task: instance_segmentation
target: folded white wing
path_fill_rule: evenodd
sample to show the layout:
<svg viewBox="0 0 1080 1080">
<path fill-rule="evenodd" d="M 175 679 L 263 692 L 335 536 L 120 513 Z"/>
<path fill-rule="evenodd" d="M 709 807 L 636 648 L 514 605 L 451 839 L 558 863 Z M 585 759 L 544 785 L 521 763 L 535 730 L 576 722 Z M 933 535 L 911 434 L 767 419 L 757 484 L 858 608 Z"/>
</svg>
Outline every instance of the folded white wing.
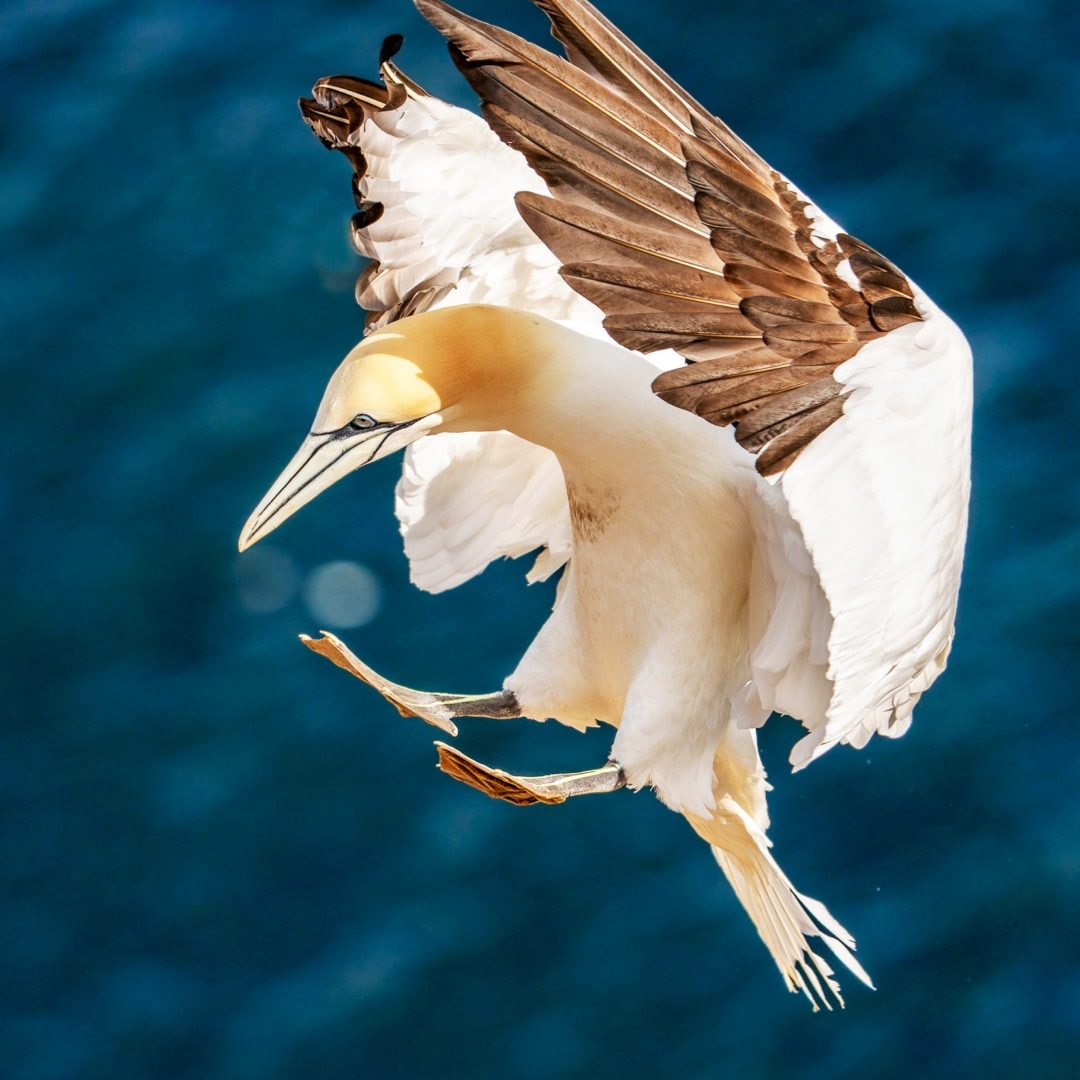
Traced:
<svg viewBox="0 0 1080 1080">
<path fill-rule="evenodd" d="M 565 483 L 556 457 L 549 451 L 504 432 L 476 434 L 446 434 L 421 440 L 411 446 L 396 493 L 396 508 L 414 585 L 433 593 L 453 588 L 479 573 L 496 557 L 516 558 L 538 548 L 544 549 L 527 576 L 530 582 L 546 579 L 569 559 L 571 538 Z"/>
</svg>

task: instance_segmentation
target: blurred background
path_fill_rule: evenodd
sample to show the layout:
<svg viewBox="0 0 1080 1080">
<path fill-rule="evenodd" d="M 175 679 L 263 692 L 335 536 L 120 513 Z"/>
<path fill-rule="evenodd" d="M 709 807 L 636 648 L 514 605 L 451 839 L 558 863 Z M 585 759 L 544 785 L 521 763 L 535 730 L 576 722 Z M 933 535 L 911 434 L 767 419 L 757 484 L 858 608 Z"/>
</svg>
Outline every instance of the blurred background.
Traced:
<svg viewBox="0 0 1080 1080">
<path fill-rule="evenodd" d="M 523 811 L 489 800 L 435 772 L 431 728 L 401 719 L 377 695 L 300 647 L 295 635 L 327 626 L 387 676 L 424 688 L 484 691 L 498 686 L 545 617 L 553 590 L 524 586 L 525 563 L 500 565 L 458 591 L 432 598 L 411 589 L 391 508 L 396 459 L 342 482 L 241 559 L 238 529 L 305 433 L 326 378 L 362 328 L 350 291 L 358 266 L 348 247 L 349 169 L 303 126 L 294 102 L 319 76 L 344 71 L 373 76 L 383 35 L 405 33 L 401 65 L 435 94 L 471 103 L 440 42 L 405 0 L 309 0 L 276 4 L 101 0 L 10 0 L 0 14 L 0 221 L 4 588 L 0 811 L 0 1075 L 16 1078 L 261 1077 L 1074 1077 L 1080 1070 L 1078 735 L 1080 468 L 1078 346 L 1080 23 L 1066 0 L 886 0 L 882 3 L 605 0 L 604 11 L 839 221 L 901 265 L 966 329 L 976 352 L 975 491 L 957 642 L 946 674 L 921 705 L 905 739 L 836 750 L 796 777 L 785 768 L 796 725 L 774 718 L 764 735 L 777 857 L 799 888 L 823 900 L 856 935 L 876 993 L 846 980 L 847 1011 L 817 1016 L 790 994 L 703 845 L 646 791 Z M 520 772 L 583 768 L 603 760 L 611 734 L 475 720 L 462 726 L 465 752 Z M 544 19 L 523 0 L 471 0 L 469 11 L 547 41 Z"/>
</svg>

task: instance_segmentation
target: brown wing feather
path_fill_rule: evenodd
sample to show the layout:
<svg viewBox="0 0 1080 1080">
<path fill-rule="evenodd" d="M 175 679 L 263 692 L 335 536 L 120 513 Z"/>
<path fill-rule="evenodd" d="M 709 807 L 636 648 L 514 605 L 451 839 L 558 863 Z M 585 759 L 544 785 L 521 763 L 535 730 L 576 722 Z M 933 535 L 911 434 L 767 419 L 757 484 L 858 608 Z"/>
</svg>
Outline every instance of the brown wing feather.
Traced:
<svg viewBox="0 0 1080 1080">
<path fill-rule="evenodd" d="M 665 299 L 685 310 L 713 311 L 717 309 L 738 309 L 738 296 L 716 295 L 706 273 L 697 268 L 680 263 L 665 263 L 662 268 L 643 266 L 579 262 L 572 262 L 562 266 L 561 274 L 580 293 L 595 302 L 611 314 L 637 312 L 650 309 L 650 302 L 659 302 Z"/>
<path fill-rule="evenodd" d="M 589 131 L 587 123 L 576 124 L 574 115 L 554 125 L 543 110 L 530 102 L 514 102 L 508 107 L 500 103 L 506 99 L 506 87 L 497 86 L 484 112 L 489 122 L 503 133 L 504 141 L 528 157 L 543 154 L 553 161 L 547 184 L 554 194 L 571 201 L 601 209 L 615 216 L 634 215 L 655 217 L 657 228 L 669 224 L 709 236 L 685 195 L 685 172 L 678 163 L 654 150 L 647 156 L 632 156 L 629 137 L 620 138 L 616 148 Z"/>
<path fill-rule="evenodd" d="M 520 193 L 517 198 L 518 209 L 527 224 L 558 256 L 563 263 L 609 262 L 616 264 L 628 262 L 653 268 L 661 272 L 664 265 L 670 263 L 711 275 L 716 295 L 737 301 L 738 297 L 725 281 L 722 264 L 710 257 L 711 248 L 708 239 L 687 230 L 663 229 L 653 215 L 636 220 L 617 218 L 603 212 L 531 193 Z"/>
<path fill-rule="evenodd" d="M 548 183 L 553 197 L 519 195 L 518 206 L 528 225 L 562 262 L 567 283 L 604 310 L 606 329 L 617 342 L 642 351 L 675 347 L 692 366 L 664 373 L 653 384 L 661 398 L 720 424 L 735 423 L 738 440 L 758 456 L 757 467 L 765 475 L 781 471 L 843 412 L 842 388 L 832 372 L 870 340 L 920 318 L 907 278 L 879 253 L 846 234 L 827 241 L 816 235 L 806 200 L 720 121 L 712 116 L 584 0 L 538 0 L 569 56 L 565 61 L 502 30 L 460 14 L 439 0 L 417 0 L 418 9 L 451 41 L 451 54 L 484 103 L 486 118 L 501 138 L 521 151 Z M 856 289 L 840 271 L 845 260 L 859 285 Z"/>
<path fill-rule="evenodd" d="M 684 131 L 723 147 L 735 158 L 753 169 L 764 168 L 764 162 L 721 121 L 714 117 L 631 42 L 597 10 L 588 4 L 567 4 L 545 0 L 533 0 L 550 18 L 554 36 L 564 45 L 570 62 L 582 70 L 589 72 L 649 113 L 664 116 Z"/>
</svg>

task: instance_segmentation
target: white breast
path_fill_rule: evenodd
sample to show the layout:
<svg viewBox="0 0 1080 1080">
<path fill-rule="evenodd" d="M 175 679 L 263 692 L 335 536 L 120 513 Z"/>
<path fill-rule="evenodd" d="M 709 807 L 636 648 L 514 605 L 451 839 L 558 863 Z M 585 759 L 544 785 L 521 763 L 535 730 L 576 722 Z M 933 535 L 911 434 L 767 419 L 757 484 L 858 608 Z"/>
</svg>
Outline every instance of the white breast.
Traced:
<svg viewBox="0 0 1080 1080">
<path fill-rule="evenodd" d="M 609 372 L 592 357 L 596 400 L 579 384 L 581 416 L 594 416 L 587 431 L 569 415 L 560 417 L 567 427 L 547 438 L 566 476 L 574 550 L 554 611 L 506 684 L 516 694 L 526 714 L 584 727 L 598 720 L 620 727 L 614 751 L 633 785 L 651 784 L 669 805 L 704 807 L 712 798 L 714 753 L 728 725 L 747 721 L 740 711 L 749 674 L 746 617 L 754 536 L 746 503 L 759 484 L 750 462 L 735 444 L 730 430 L 713 427 L 656 399 L 650 392 L 651 366 L 606 346 L 625 379 L 640 388 L 640 393 L 615 394 Z"/>
</svg>

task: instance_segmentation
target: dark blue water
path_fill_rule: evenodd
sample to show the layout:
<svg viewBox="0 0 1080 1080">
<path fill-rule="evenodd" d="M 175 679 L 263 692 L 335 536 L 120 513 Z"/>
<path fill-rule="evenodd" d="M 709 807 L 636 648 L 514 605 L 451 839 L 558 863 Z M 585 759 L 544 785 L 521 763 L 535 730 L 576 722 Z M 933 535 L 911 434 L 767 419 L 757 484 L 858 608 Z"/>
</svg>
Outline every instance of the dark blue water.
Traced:
<svg viewBox="0 0 1080 1080">
<path fill-rule="evenodd" d="M 241 562 L 234 552 L 238 528 L 304 433 L 327 374 L 360 333 L 344 227 L 350 210 L 347 168 L 305 130 L 293 102 L 320 74 L 372 71 L 383 34 L 406 32 L 403 65 L 434 92 L 469 101 L 439 42 L 403 0 L 253 4 L 24 0 L 0 12 L 3 432 L 0 504 L 5 551 L 0 809 L 0 1075 L 17 1078 L 262 1077 L 1074 1077 L 1080 1070 L 1078 746 L 1080 430 L 1078 379 L 1080 22 L 1066 0 L 796 3 L 607 0 L 609 13 L 849 229 L 900 263 L 968 330 L 977 354 L 976 488 L 959 634 L 948 672 L 920 706 L 910 735 L 857 753 L 842 747 L 794 778 L 783 767 L 795 728 L 774 720 L 765 738 L 778 857 L 794 880 L 853 929 L 878 991 L 848 985 L 848 1010 L 817 1017 L 789 994 L 703 846 L 646 792 L 527 811 L 492 802 L 434 772 L 430 734 L 295 642 L 330 618 L 318 586 L 342 559 L 370 621 L 341 634 L 374 666 L 413 685 L 481 691 L 501 681 L 543 618 L 551 591 L 522 586 L 523 565 L 500 566 L 458 592 L 432 599 L 410 589 L 391 508 L 395 461 L 369 469 L 325 495 Z M 479 721 L 465 727 L 464 750 L 523 772 L 588 766 L 603 759 L 608 735 Z M 540 37 L 544 24 L 525 4 L 477 0 L 470 9 Z"/>
</svg>

